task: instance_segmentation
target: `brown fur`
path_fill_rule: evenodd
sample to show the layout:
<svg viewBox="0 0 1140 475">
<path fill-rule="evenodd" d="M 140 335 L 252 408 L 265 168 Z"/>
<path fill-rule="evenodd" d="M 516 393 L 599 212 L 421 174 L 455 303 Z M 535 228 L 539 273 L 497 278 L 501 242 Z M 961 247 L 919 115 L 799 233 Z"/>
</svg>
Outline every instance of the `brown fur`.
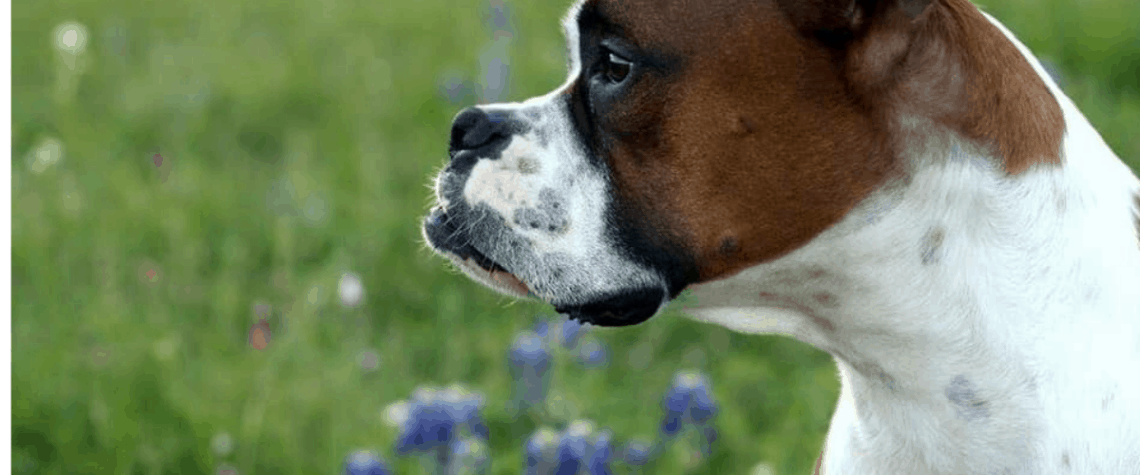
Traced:
<svg viewBox="0 0 1140 475">
<path fill-rule="evenodd" d="M 668 74 L 645 73 L 625 97 L 597 121 L 610 138 L 604 147 L 620 201 L 635 210 L 650 226 L 675 233 L 698 264 L 700 281 L 720 278 L 795 250 L 835 223 L 882 183 L 904 173 L 894 137 L 899 133 L 892 118 L 902 113 L 918 114 L 998 152 L 1006 171 L 1014 176 L 1036 165 L 1058 165 L 1063 126 L 1060 107 L 1031 67 L 1004 35 L 965 0 L 936 0 L 903 2 L 902 7 L 878 7 L 874 10 L 816 11 L 851 4 L 837 1 L 776 2 L 748 0 L 701 0 L 700 7 L 687 0 L 592 0 L 593 6 L 618 23 L 635 46 L 684 58 L 679 71 Z M 845 21 L 852 34 L 845 48 L 839 52 L 803 34 L 821 24 L 835 29 Z"/>
</svg>

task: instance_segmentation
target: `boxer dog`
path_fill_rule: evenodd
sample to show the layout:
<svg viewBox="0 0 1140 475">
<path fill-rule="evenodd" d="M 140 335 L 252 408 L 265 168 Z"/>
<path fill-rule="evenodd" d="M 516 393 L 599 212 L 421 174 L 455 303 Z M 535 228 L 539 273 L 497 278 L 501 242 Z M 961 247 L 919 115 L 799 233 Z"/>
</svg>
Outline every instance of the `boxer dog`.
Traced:
<svg viewBox="0 0 1140 475">
<path fill-rule="evenodd" d="M 508 295 L 539 298 L 572 318 L 602 326 L 634 325 L 655 315 L 670 302 L 693 318 L 744 332 L 787 334 L 835 356 L 842 391 L 816 472 L 830 474 L 1140 474 L 1140 183 L 1030 53 L 1004 26 L 965 0 L 586 0 L 574 6 L 563 23 L 570 53 L 569 79 L 554 92 L 519 103 L 482 105 L 459 112 L 450 133 L 450 163 L 436 178 L 437 204 L 423 224 L 426 241 L 477 281 Z"/>
</svg>

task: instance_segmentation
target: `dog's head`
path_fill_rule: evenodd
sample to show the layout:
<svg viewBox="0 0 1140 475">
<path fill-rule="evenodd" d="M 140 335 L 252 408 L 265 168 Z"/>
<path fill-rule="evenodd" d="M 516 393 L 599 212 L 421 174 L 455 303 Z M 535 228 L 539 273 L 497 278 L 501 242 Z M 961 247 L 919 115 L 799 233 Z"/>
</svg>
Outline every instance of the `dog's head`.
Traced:
<svg viewBox="0 0 1140 475">
<path fill-rule="evenodd" d="M 569 79 L 554 92 L 519 103 L 487 105 L 465 109 L 455 118 L 450 139 L 450 163 L 437 179 L 438 204 L 424 222 L 426 241 L 480 283 L 512 296 L 537 296 L 573 318 L 604 326 L 632 325 L 648 319 L 690 284 L 722 278 L 796 250 L 838 221 L 900 167 L 885 110 L 903 107 L 929 117 L 956 117 L 967 98 L 960 74 L 971 66 L 944 44 L 940 24 L 954 19 L 932 18 L 932 0 L 586 0 L 573 7 L 563 23 L 571 61 Z"/>
</svg>

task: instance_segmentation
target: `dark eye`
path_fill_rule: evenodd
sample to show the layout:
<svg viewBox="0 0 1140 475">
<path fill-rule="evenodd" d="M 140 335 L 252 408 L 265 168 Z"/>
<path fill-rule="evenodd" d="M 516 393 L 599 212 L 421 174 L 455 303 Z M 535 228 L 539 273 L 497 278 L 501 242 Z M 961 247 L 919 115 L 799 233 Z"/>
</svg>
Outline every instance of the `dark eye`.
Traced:
<svg viewBox="0 0 1140 475">
<path fill-rule="evenodd" d="M 608 81 L 615 83 L 620 83 L 627 78 L 632 68 L 631 62 L 613 53 L 608 53 L 603 65 L 603 73 Z"/>
</svg>

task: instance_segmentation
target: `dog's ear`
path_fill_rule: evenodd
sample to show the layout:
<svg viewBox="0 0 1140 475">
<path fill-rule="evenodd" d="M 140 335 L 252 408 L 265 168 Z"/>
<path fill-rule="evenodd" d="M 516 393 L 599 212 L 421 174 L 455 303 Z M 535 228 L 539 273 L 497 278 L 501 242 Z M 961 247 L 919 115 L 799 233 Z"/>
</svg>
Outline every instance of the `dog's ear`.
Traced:
<svg viewBox="0 0 1140 475">
<path fill-rule="evenodd" d="M 954 66 L 946 62 L 954 59 L 942 54 L 930 54 L 945 50 L 931 47 L 939 41 L 928 34 L 918 34 L 929 28 L 931 22 L 941 4 L 945 5 L 948 0 L 776 0 L 787 19 L 803 37 L 830 51 L 837 61 L 851 91 L 875 96 L 898 86 L 898 80 L 913 75 L 917 68 L 933 71 L 955 71 Z M 908 74 L 899 74 L 908 68 Z"/>
<path fill-rule="evenodd" d="M 873 24 L 886 22 L 893 23 L 915 21 L 935 0 L 777 0 L 780 7 L 794 26 L 804 35 L 816 39 L 830 46 L 841 48 L 866 33 Z"/>
</svg>

